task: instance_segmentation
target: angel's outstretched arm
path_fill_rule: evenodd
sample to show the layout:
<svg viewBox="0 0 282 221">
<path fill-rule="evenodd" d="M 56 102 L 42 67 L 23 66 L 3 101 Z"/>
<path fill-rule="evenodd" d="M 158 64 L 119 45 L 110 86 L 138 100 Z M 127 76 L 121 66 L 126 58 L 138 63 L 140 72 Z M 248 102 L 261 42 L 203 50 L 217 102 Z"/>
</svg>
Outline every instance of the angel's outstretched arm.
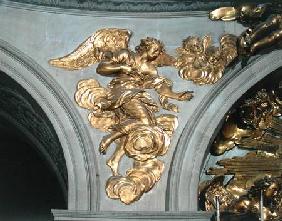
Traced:
<svg viewBox="0 0 282 221">
<path fill-rule="evenodd" d="M 127 73 L 131 72 L 132 68 L 129 66 L 121 64 L 115 64 L 111 62 L 101 62 L 98 66 L 96 70 L 97 73 L 101 75 L 110 75 L 115 74 L 120 72 Z"/>
</svg>

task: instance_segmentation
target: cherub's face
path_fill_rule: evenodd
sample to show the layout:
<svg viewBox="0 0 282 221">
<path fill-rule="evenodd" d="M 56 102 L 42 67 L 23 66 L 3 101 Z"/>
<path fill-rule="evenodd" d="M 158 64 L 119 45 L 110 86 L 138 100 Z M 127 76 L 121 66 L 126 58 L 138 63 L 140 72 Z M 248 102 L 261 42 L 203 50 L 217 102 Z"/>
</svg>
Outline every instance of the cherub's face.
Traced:
<svg viewBox="0 0 282 221">
<path fill-rule="evenodd" d="M 186 40 L 183 45 L 185 49 L 191 51 L 189 52 L 194 53 L 198 54 L 203 53 L 204 49 L 202 41 L 198 38 L 190 38 Z"/>
<path fill-rule="evenodd" d="M 148 48 L 146 52 L 147 54 L 147 59 L 150 60 L 154 60 L 160 55 L 161 51 L 161 49 L 159 45 L 154 44 L 152 45 Z"/>
<path fill-rule="evenodd" d="M 218 49 L 214 49 L 209 51 L 208 50 L 207 55 L 209 63 L 214 64 L 218 63 L 219 60 L 220 62 L 220 55 L 221 57 L 220 50 Z"/>
<path fill-rule="evenodd" d="M 93 101 L 93 110 L 95 111 L 99 111 L 103 109 L 106 109 L 110 104 L 110 103 L 107 96 L 105 94 L 104 96 L 98 97 Z"/>
<path fill-rule="evenodd" d="M 240 16 L 244 19 L 256 19 L 262 17 L 266 10 L 267 6 L 266 4 L 253 5 L 251 4 L 248 4 L 241 6 L 240 12 Z"/>
</svg>

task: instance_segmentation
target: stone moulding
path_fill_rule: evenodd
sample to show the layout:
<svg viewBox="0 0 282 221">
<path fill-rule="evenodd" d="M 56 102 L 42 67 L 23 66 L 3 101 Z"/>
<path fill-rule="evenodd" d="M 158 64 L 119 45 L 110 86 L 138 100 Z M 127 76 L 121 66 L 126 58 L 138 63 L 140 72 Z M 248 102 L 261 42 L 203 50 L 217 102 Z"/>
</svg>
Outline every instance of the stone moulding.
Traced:
<svg viewBox="0 0 282 221">
<path fill-rule="evenodd" d="M 196 1 L 166 0 L 162 0 L 157 2 L 153 0 L 144 1 L 138 0 L 139 1 L 129 0 L 125 1 L 119 0 L 111 0 L 107 1 L 95 0 L 72 0 L 68 1 L 60 0 L 55 1 L 49 0 L 4 0 L 0 1 L 0 5 L 17 8 L 21 8 L 29 10 L 36 10 L 46 12 L 73 14 L 81 15 L 100 16 L 142 17 L 146 18 L 151 17 L 155 17 L 159 18 L 163 17 L 196 16 L 206 17 L 208 11 L 210 11 L 218 7 L 231 6 L 238 4 L 238 1 L 218 0 L 211 1 L 205 0 Z M 264 3 L 270 1 L 257 1 L 255 0 L 250 2 Z"/>
<path fill-rule="evenodd" d="M 123 1 L 121 0 L 110 0 L 106 1 L 96 0 L 71 0 L 67 1 L 61 0 L 54 1 L 50 0 L 12 0 L 12 2 L 24 3 L 31 4 L 39 6 L 43 6 L 56 7 L 68 9 L 77 9 L 97 11 L 125 12 L 170 12 L 191 11 L 210 10 L 220 6 L 230 6 L 232 3 L 232 1 L 223 0 L 215 1 L 202 0 L 200 1 L 192 1 L 170 0 L 165 0 L 157 1 L 151 0 L 147 1 L 137 0 L 138 1 L 130 0 Z"/>
<path fill-rule="evenodd" d="M 159 220 L 170 220 L 181 221 L 185 220 L 202 221 L 209 221 L 213 213 L 207 212 L 117 212 L 110 212 L 92 213 L 88 211 L 76 211 L 56 210 L 52 210 L 53 215 L 55 220 L 70 221 L 77 221 L 81 220 L 88 221 L 107 221 L 112 220 L 116 221 L 131 220 L 135 221 L 152 220 L 158 221 Z"/>
<path fill-rule="evenodd" d="M 95 211 L 99 209 L 99 180 L 96 174 L 98 173 L 94 156 L 88 148 L 92 146 L 91 140 L 85 127 L 81 123 L 80 116 L 76 111 L 69 99 L 63 92 L 63 91 L 44 69 L 29 57 L 8 43 L 0 39 L 0 69 L 5 73 L 12 78 L 26 90 L 42 108 L 53 125 L 62 146 L 67 164 L 68 174 L 68 209 L 91 209 Z M 87 162 L 94 162 L 94 165 L 90 167 Z"/>
<path fill-rule="evenodd" d="M 207 149 L 216 131 L 217 126 L 234 103 L 250 88 L 263 78 L 275 70 L 282 66 L 282 55 L 281 51 L 273 51 L 270 54 L 252 58 L 246 67 L 241 69 L 240 65 L 236 66 L 230 73 L 224 75 L 221 80 L 203 100 L 193 115 L 192 113 L 193 118 L 185 127 L 178 141 L 170 167 L 167 191 L 166 208 L 169 211 L 197 210 L 197 205 L 194 203 L 197 198 L 198 192 L 199 177 L 202 170 L 202 164 L 207 155 Z M 204 137 L 201 131 L 206 131 Z M 182 193 L 189 193 L 189 196 L 184 194 Z M 273 62 L 269 63 L 270 59 Z M 183 202 L 183 197 L 186 198 Z M 193 155 L 190 154 L 192 151 Z"/>
</svg>

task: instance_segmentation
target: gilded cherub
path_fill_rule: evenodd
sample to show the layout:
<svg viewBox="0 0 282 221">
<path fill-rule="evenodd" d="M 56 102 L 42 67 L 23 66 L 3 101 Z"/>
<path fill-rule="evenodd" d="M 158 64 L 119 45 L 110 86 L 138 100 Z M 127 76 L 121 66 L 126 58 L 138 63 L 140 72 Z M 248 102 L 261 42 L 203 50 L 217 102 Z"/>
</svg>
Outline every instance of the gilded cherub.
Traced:
<svg viewBox="0 0 282 221">
<path fill-rule="evenodd" d="M 217 82 L 222 76 L 226 67 L 237 57 L 237 37 L 228 34 L 221 37 L 220 42 L 220 47 L 216 47 L 212 45 L 212 40 L 210 36 L 206 36 L 202 39 L 198 37 L 194 37 L 190 36 L 183 40 L 182 47 L 177 49 L 178 56 L 177 60 L 175 64 L 179 71 L 179 75 L 186 80 L 190 80 L 197 84 L 203 85 L 204 84 L 213 84 Z"/>
<path fill-rule="evenodd" d="M 254 97 L 245 100 L 243 104 L 234 112 L 230 113 L 227 117 L 219 134 L 216 138 L 211 148 L 212 154 L 217 155 L 221 155 L 230 150 L 234 148 L 236 144 L 242 147 L 246 148 L 254 146 L 267 146 L 266 140 L 270 138 L 266 135 L 264 138 L 265 130 L 271 127 L 276 119 L 277 116 L 278 118 L 281 114 L 281 105 L 280 101 L 278 97 L 274 91 L 269 92 L 264 89 L 258 91 Z"/>
<path fill-rule="evenodd" d="M 89 110 L 88 120 L 92 126 L 109 133 L 102 138 L 99 147 L 99 152 L 105 154 L 111 144 L 115 144 L 115 151 L 107 162 L 113 174 L 106 183 L 106 191 L 109 198 L 121 200 L 124 204 L 129 204 L 139 199 L 143 194 L 151 189 L 160 178 L 164 168 L 164 163 L 156 158 L 164 155 L 169 147 L 171 137 L 177 126 L 177 117 L 170 114 L 155 115 L 161 107 L 165 109 L 178 112 L 177 106 L 168 102 L 169 98 L 183 101 L 192 99 L 192 92 L 173 92 L 172 83 L 169 79 L 159 76 L 157 66 L 172 65 L 175 60 L 165 53 L 164 46 L 158 39 L 150 38 L 142 39 L 140 45 L 136 47 L 135 52 L 128 49 L 128 42 L 131 32 L 121 29 L 103 29 L 98 31 L 71 53 L 61 58 L 50 60 L 50 64 L 70 70 L 84 68 L 99 61 L 96 72 L 101 75 L 113 78 L 106 87 L 102 87 L 96 79 L 84 79 L 78 83 L 75 98 L 76 103 L 81 107 Z M 119 170 L 119 164 L 124 155 L 133 160 L 133 167 L 127 170 L 124 176 Z M 159 95 L 160 105 L 148 94 L 148 89 L 154 89 Z"/>
<path fill-rule="evenodd" d="M 228 212 L 236 215 L 243 213 L 248 214 L 252 214 L 258 217 L 260 212 L 259 209 L 260 198 L 262 193 L 264 201 L 264 209 L 263 207 L 264 219 L 267 221 L 276 221 L 281 220 L 281 214 L 282 216 L 281 207 L 282 203 L 281 188 L 282 186 L 281 177 L 273 177 L 267 176 L 260 178 L 254 180 L 251 186 L 247 187 L 242 193 L 238 195 L 233 192 L 231 188 L 229 183 L 225 184 L 223 183 L 224 177 L 220 176 L 215 178 L 211 181 L 206 183 L 201 183 L 202 187 L 199 198 L 203 203 L 202 209 L 208 211 L 212 211 L 216 209 L 215 205 L 214 200 L 217 195 L 219 198 L 220 206 L 220 210 L 223 214 Z"/>
<path fill-rule="evenodd" d="M 154 38 L 147 37 L 146 39 L 142 39 L 139 46 L 136 47 L 136 52 L 133 52 L 127 49 L 123 49 L 112 54 L 98 65 L 97 69 L 97 73 L 106 76 L 112 76 L 113 74 L 117 77 L 111 81 L 109 85 L 110 88 L 121 88 L 119 87 L 128 88 L 155 89 L 160 96 L 160 100 L 163 108 L 177 112 L 179 111 L 176 105 L 168 103 L 167 99 L 169 98 L 181 101 L 190 100 L 192 97 L 192 92 L 188 91 L 184 92 L 174 92 L 172 89 L 172 82 L 168 79 L 158 75 L 157 66 L 168 65 L 172 65 L 173 58 L 165 54 L 164 46 L 160 41 Z"/>
<path fill-rule="evenodd" d="M 281 3 L 277 2 L 272 3 L 255 5 L 256 4 L 244 4 L 237 7 L 225 7 L 219 8 L 215 10 L 210 13 L 210 18 L 213 20 L 219 20 L 228 21 L 237 20 L 245 25 L 250 26 L 240 35 L 238 43 L 238 49 L 241 55 L 250 55 L 254 54 L 258 52 L 262 49 L 267 48 L 273 45 L 276 45 L 281 42 L 282 38 L 282 26 Z"/>
<path fill-rule="evenodd" d="M 164 66 L 173 65 L 174 61 L 174 58 L 168 55 L 165 51 L 163 43 L 156 39 L 148 37 L 141 40 L 140 45 L 135 48 L 135 53 L 128 48 L 128 43 L 131 33 L 130 31 L 122 29 L 101 29 L 91 36 L 70 54 L 60 58 L 50 60 L 49 63 L 54 66 L 72 70 L 84 68 L 89 66 L 95 63 L 100 62 L 97 68 L 97 73 L 102 75 L 111 77 L 114 75 L 115 77 L 108 86 L 111 88 L 118 87 L 148 89 L 155 89 L 159 96 L 161 105 L 165 109 L 177 112 L 179 111 L 176 105 L 168 102 L 169 98 L 181 101 L 190 100 L 193 96 L 192 91 L 178 92 L 174 92 L 172 89 L 172 81 L 166 78 L 159 76 L 157 68 L 159 66 Z"/>
</svg>

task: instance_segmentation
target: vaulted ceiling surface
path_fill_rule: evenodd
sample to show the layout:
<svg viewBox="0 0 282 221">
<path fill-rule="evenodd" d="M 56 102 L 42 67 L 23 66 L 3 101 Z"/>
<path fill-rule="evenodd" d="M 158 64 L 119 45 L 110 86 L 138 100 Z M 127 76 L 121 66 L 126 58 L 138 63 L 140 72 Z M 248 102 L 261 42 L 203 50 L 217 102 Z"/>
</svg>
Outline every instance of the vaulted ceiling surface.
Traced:
<svg viewBox="0 0 282 221">
<path fill-rule="evenodd" d="M 213 1 L 205 0 L 200 0 L 196 1 L 190 0 L 54 0 L 9 0 L 10 2 L 23 3 L 31 4 L 37 6 L 43 6 L 64 8 L 71 9 L 78 9 L 98 11 L 125 12 L 173 12 L 196 11 L 208 11 L 218 7 L 236 5 L 242 3 L 265 3 L 270 2 L 264 0 L 260 1 L 254 0 L 245 1 L 239 0 L 211 0 Z"/>
</svg>

